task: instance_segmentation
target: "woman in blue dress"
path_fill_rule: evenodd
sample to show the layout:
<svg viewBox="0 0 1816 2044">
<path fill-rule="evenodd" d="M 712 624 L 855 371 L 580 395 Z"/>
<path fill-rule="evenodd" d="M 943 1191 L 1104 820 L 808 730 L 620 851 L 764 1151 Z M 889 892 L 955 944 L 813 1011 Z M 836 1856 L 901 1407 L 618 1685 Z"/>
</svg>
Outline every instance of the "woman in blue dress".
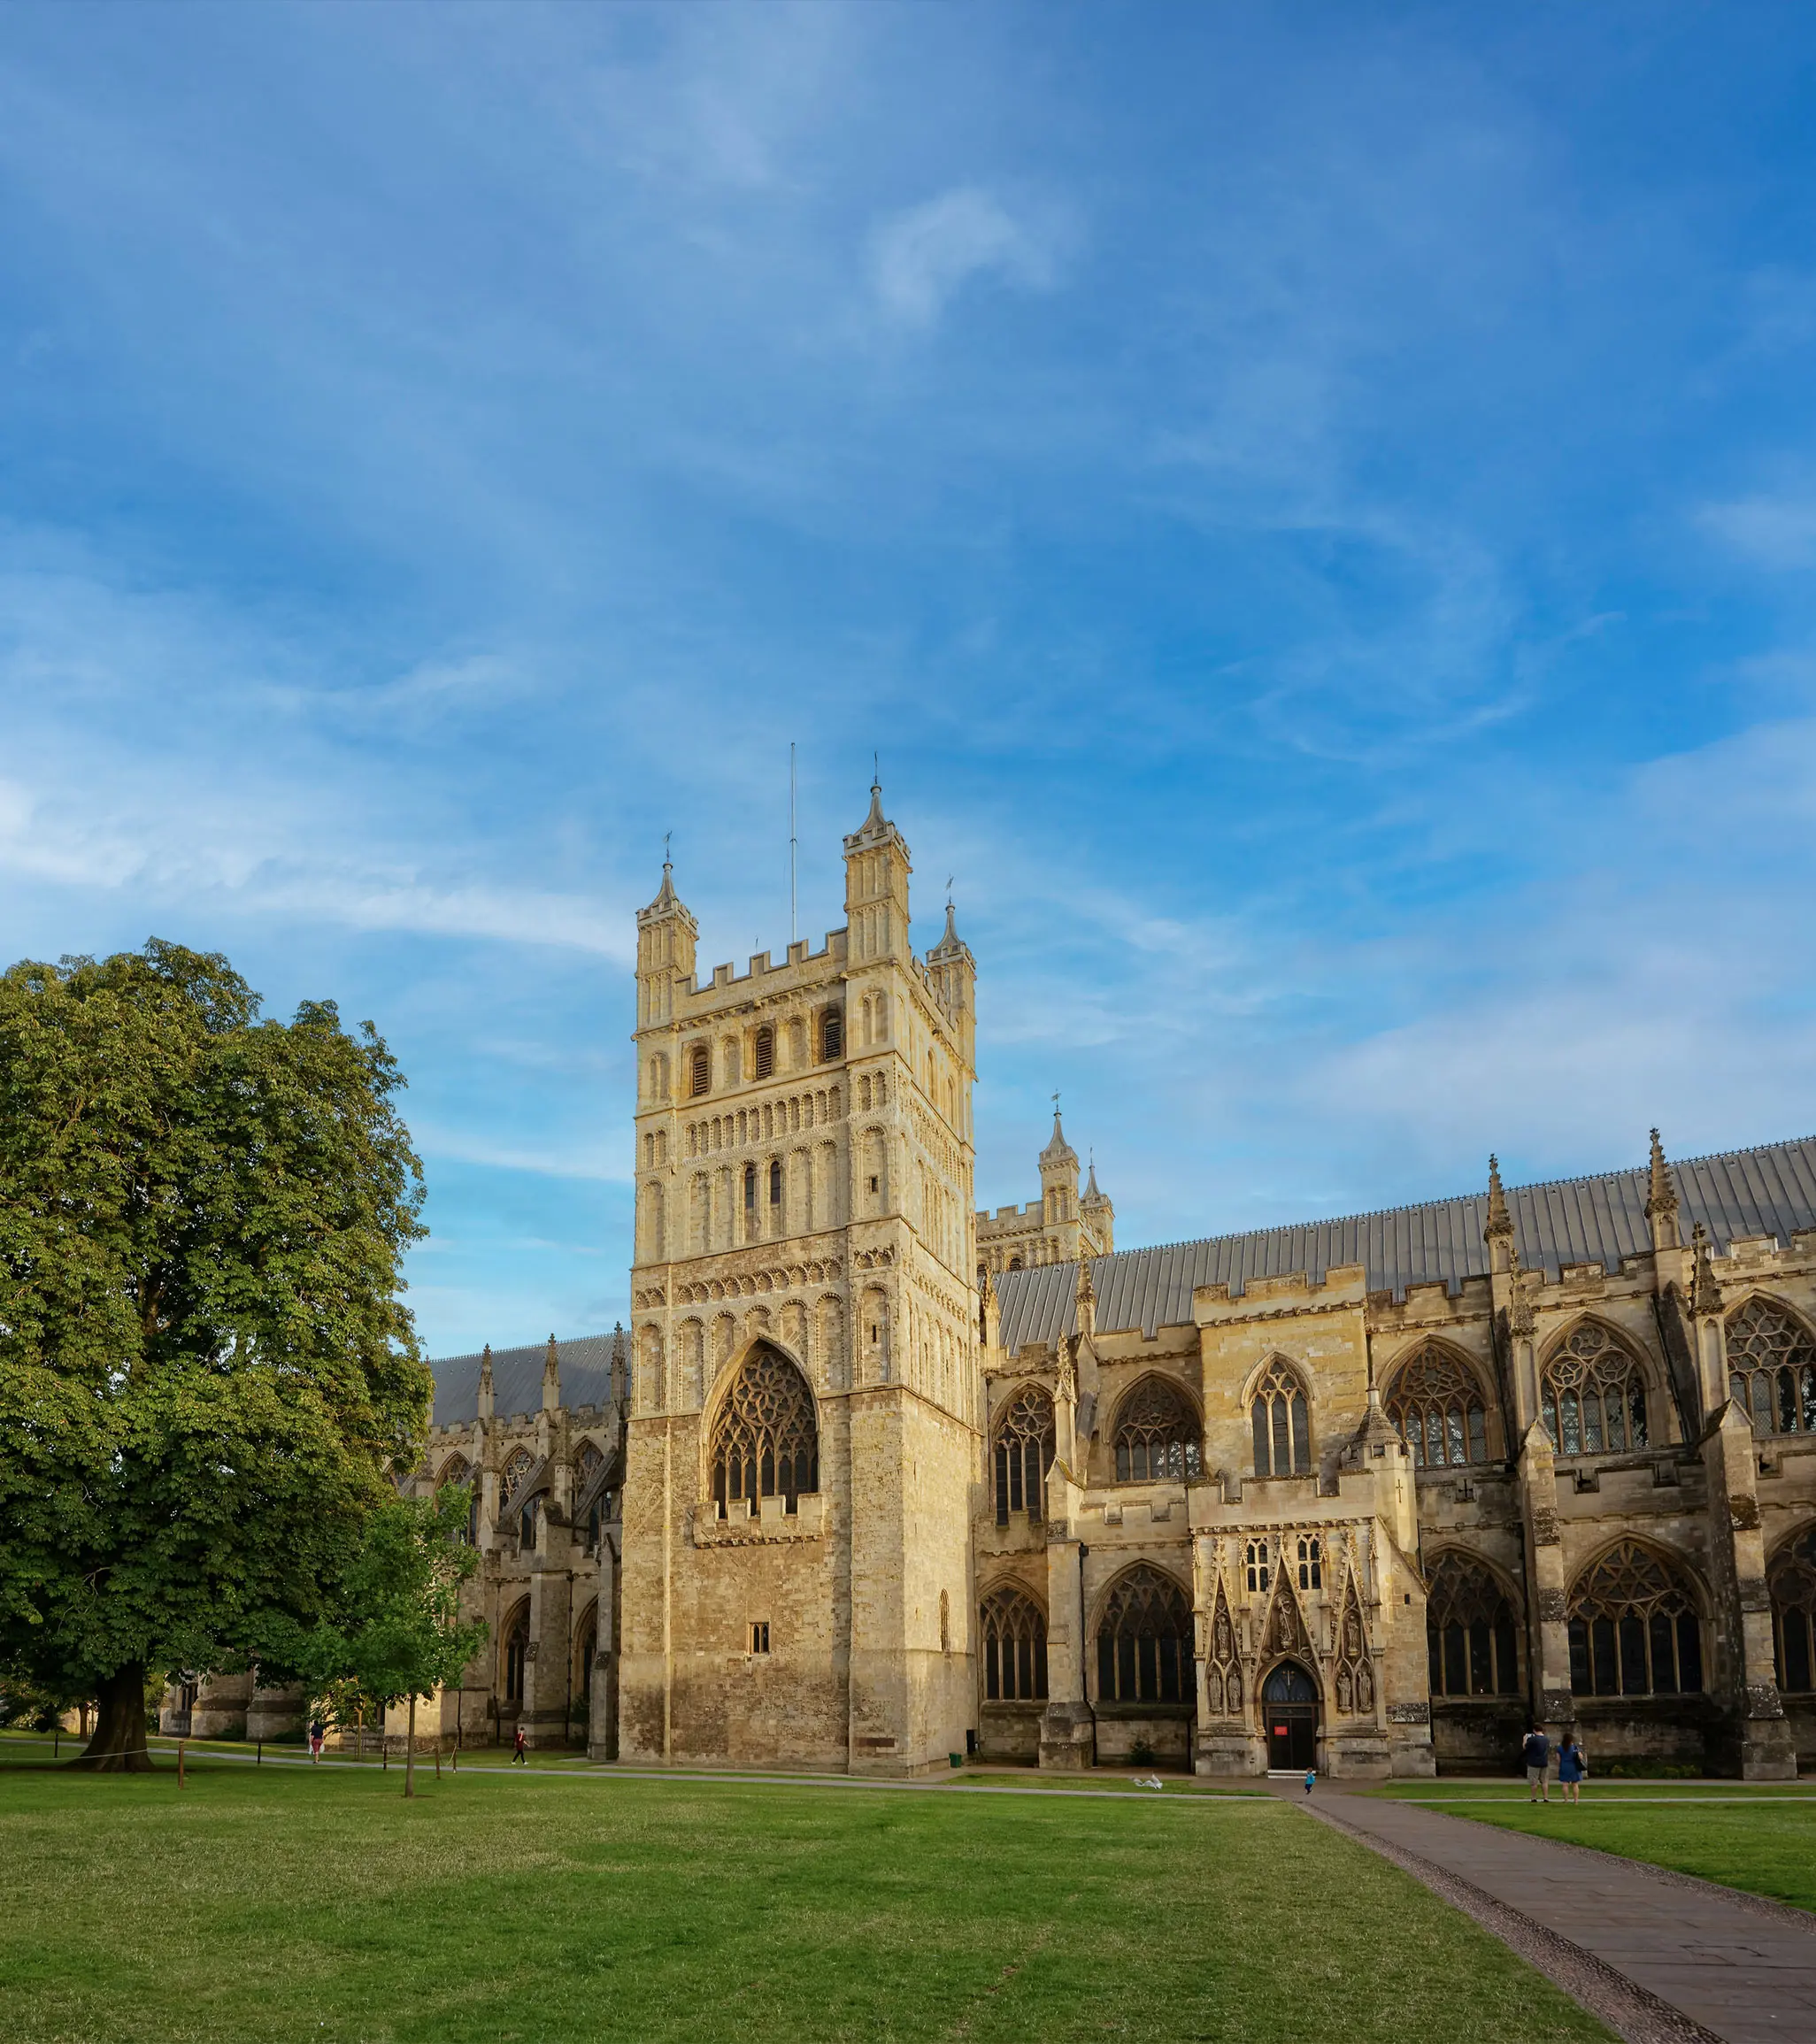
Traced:
<svg viewBox="0 0 1816 2044">
<path fill-rule="evenodd" d="M 1583 1749 L 1572 1733 L 1566 1732 L 1558 1749 L 1558 1782 L 1566 1800 L 1574 1803 L 1580 1801 L 1580 1786 L 1587 1773 L 1586 1759 Z"/>
</svg>

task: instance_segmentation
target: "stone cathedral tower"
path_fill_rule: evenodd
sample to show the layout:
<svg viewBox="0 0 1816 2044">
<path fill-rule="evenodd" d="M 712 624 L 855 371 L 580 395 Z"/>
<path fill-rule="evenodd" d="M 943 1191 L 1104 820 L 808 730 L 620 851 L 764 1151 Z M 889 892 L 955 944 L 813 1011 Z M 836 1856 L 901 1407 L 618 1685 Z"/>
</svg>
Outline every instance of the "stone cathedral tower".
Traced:
<svg viewBox="0 0 1816 2044">
<path fill-rule="evenodd" d="M 845 841 L 847 925 L 816 951 L 792 942 L 781 965 L 759 953 L 742 977 L 724 964 L 703 987 L 695 974 L 696 924 L 665 872 L 658 896 L 639 914 L 634 1390 L 624 1494 L 620 1749 L 626 1758 L 791 1764 L 901 1773 L 943 1764 L 976 1720 L 969 1524 L 982 1470 L 973 1205 L 974 962 L 952 922 L 923 962 L 909 946 L 909 849 L 873 788 L 869 816 Z"/>
</svg>

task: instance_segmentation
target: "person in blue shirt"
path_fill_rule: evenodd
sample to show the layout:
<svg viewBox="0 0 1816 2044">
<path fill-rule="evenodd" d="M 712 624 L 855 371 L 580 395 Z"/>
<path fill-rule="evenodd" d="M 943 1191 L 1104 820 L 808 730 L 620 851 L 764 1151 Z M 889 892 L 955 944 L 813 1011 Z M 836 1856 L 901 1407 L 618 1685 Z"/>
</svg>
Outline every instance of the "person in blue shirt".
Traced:
<svg viewBox="0 0 1816 2044">
<path fill-rule="evenodd" d="M 1558 1779 L 1565 1801 L 1574 1803 L 1580 1802 L 1580 1786 L 1587 1774 L 1586 1755 L 1572 1733 L 1566 1732 L 1562 1738 L 1558 1751 Z"/>
<path fill-rule="evenodd" d="M 1315 1769 L 1308 1769 L 1304 1779 L 1304 1792 L 1308 1796 L 1312 1794 L 1316 1779 Z"/>
</svg>

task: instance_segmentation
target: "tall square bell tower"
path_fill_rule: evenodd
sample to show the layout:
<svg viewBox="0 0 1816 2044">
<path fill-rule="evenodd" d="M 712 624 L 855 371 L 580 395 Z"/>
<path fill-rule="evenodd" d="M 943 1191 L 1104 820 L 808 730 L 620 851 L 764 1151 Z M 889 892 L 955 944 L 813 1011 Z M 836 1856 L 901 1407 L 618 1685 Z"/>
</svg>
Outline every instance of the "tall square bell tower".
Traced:
<svg viewBox="0 0 1816 2044">
<path fill-rule="evenodd" d="M 952 921 L 923 960 L 910 947 L 908 849 L 873 788 L 869 815 L 844 841 L 847 923 L 817 951 L 792 942 L 781 964 L 758 953 L 743 976 L 721 964 L 703 987 L 695 972 L 696 925 L 665 871 L 661 892 L 638 916 L 633 1401 L 625 1485 L 619 1735 L 624 1757 L 911 1772 L 943 1765 L 976 1721 L 969 1523 L 982 1471 L 973 1210 L 974 963 Z"/>
</svg>

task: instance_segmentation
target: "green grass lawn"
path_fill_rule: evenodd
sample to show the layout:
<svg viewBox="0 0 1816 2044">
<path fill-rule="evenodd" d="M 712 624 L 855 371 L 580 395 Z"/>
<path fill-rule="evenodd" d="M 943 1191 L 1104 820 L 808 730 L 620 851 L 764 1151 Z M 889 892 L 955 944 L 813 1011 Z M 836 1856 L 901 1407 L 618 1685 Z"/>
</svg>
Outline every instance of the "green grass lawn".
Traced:
<svg viewBox="0 0 1816 2044">
<path fill-rule="evenodd" d="M 1684 1786 L 1672 1783 L 1635 1783 L 1604 1787 L 1590 1782 L 1579 1805 L 1563 1804 L 1553 1784 L 1550 1804 L 1530 1805 L 1523 1784 L 1502 1790 L 1458 1785 L 1448 1793 L 1427 1787 L 1419 1802 L 1458 1816 L 1621 1854 L 1816 1911 L 1816 1796 L 1798 1784 Z"/>
<path fill-rule="evenodd" d="M 1274 1801 L 1142 1801 L 735 1785 L 467 1770 L 404 1802 L 398 1771 L 196 1762 L 181 1795 L 167 1767 L 150 1778 L 93 1777 L 41 1769 L 15 1747 L 0 1764 L 0 2002 L 9 2044 L 68 2040 L 573 2040 L 593 2038 L 797 2044 L 835 2039 L 1075 2040 L 1452 2041 L 1460 2006 L 1502 2044 L 1608 2035 L 1494 1940 L 1363 1848 Z"/>
</svg>

